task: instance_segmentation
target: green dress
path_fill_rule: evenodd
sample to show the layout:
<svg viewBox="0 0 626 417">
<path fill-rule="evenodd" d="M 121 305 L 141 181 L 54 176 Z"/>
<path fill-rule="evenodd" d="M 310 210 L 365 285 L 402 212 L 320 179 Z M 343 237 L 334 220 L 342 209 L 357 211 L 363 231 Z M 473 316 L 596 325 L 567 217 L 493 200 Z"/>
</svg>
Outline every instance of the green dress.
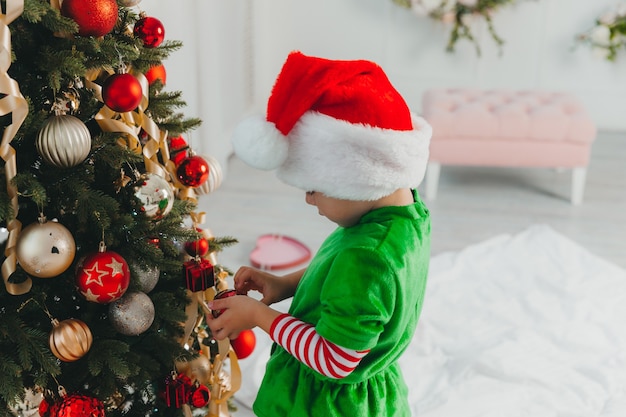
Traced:
<svg viewBox="0 0 626 417">
<path fill-rule="evenodd" d="M 337 380 L 323 376 L 300 362 L 275 343 L 253 408 L 258 417 L 305 416 L 322 417 L 409 416 L 408 391 L 397 362 L 410 342 L 416 328 L 422 305 L 430 256 L 430 223 L 429 212 L 414 190 L 414 205 L 382 207 L 365 214 L 356 225 L 346 228 L 338 227 L 324 242 L 308 267 L 298 286 L 288 313 L 303 321 L 314 325 L 319 335 L 342 347 L 357 350 L 370 350 L 355 370 L 344 379 Z"/>
</svg>

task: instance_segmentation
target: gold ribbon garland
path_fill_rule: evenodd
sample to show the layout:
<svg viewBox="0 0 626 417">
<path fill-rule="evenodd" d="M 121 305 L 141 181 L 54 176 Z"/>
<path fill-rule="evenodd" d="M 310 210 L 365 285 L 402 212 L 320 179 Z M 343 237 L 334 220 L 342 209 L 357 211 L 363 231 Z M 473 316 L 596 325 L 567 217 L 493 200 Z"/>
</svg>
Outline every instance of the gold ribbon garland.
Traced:
<svg viewBox="0 0 626 417">
<path fill-rule="evenodd" d="M 17 173 L 15 150 L 10 144 L 28 114 L 28 105 L 21 93 L 17 82 L 8 75 L 8 70 L 11 64 L 11 35 L 8 25 L 23 13 L 24 0 L 6 0 L 6 14 L 0 14 L 0 93 L 7 95 L 0 100 L 0 115 L 4 116 L 11 113 L 12 123 L 4 128 L 0 145 L 0 157 L 5 161 L 5 172 L 7 192 L 13 211 L 13 217 L 6 223 L 9 234 L 5 250 L 6 259 L 2 264 L 1 271 L 7 292 L 13 295 L 21 295 L 29 292 L 32 286 L 32 281 L 29 277 L 23 282 L 17 284 L 9 282 L 10 276 L 15 272 L 17 263 L 16 248 L 17 239 L 21 229 L 21 222 L 17 220 L 18 206 L 18 193 L 16 187 L 10 182 Z"/>
<path fill-rule="evenodd" d="M 175 163 L 171 161 L 167 141 L 167 132 L 161 130 L 155 122 L 145 113 L 149 103 L 149 84 L 144 74 L 135 74 L 142 87 L 142 100 L 135 111 L 120 113 L 113 111 L 105 104 L 94 117 L 102 131 L 121 133 L 118 144 L 142 155 L 146 171 L 159 175 L 171 182 L 177 198 L 197 203 L 196 193 L 193 188 L 184 185 L 177 179 Z M 211 394 L 207 417 L 230 417 L 227 400 L 241 387 L 241 372 L 236 354 L 232 348 L 228 339 L 217 342 L 219 352 L 212 361 L 210 378 Z M 185 310 L 187 318 L 184 324 L 184 335 L 180 343 L 186 345 L 195 329 L 199 338 L 208 336 L 200 328 L 203 318 L 199 313 L 199 308 L 206 314 L 211 314 L 204 301 L 214 299 L 216 290 L 226 289 L 225 280 L 229 273 L 225 272 L 216 275 L 217 285 L 202 292 L 188 292 L 190 301 Z M 110 75 L 115 72 L 111 70 L 90 70 L 85 75 L 85 85 L 94 91 L 96 98 L 103 103 L 102 88 L 96 81 L 100 76 Z M 194 226 L 204 224 L 206 212 L 191 212 L 190 216 Z M 184 405 L 182 412 L 187 417 L 191 417 L 192 413 L 189 405 Z M 226 359 L 229 360 L 230 376 L 224 371 L 223 366 Z M 59 9 L 59 0 L 50 0 L 51 6 Z M 207 356 L 211 363 L 211 354 L 209 349 L 204 349 L 202 354 Z M 139 136 L 142 128 L 145 134 L 143 146 Z M 215 255 L 211 254 L 211 261 L 215 265 Z M 159 161 L 159 151 L 163 165 Z"/>
<path fill-rule="evenodd" d="M 97 114 L 95 118 L 101 129 L 110 132 L 119 132 L 124 135 L 118 141 L 119 145 L 128 147 L 132 152 L 142 153 L 146 171 L 160 175 L 172 182 L 178 199 L 197 202 L 194 188 L 184 186 L 176 177 L 176 167 L 169 157 L 169 149 L 166 141 L 167 132 L 160 130 L 158 126 L 145 112 L 148 106 L 148 81 L 142 73 L 135 76 L 142 86 L 142 101 L 135 111 L 120 113 L 115 112 L 105 105 Z M 211 400 L 209 404 L 207 417 L 229 417 L 228 400 L 240 388 L 242 377 L 236 354 L 230 345 L 230 341 L 226 339 L 219 342 L 219 353 L 211 362 Z M 214 298 L 216 291 L 213 287 L 203 291 L 194 292 L 186 291 L 190 301 L 185 310 L 186 320 L 183 324 L 184 332 L 181 341 L 182 345 L 188 344 L 193 331 L 202 334 L 198 330 L 203 319 L 199 312 L 201 308 L 205 314 L 212 314 L 207 308 L 205 302 Z M 85 75 L 85 85 L 93 90 L 97 99 L 103 103 L 101 87 L 95 81 L 102 73 L 98 71 L 91 71 Z M 205 222 L 206 212 L 190 212 L 190 217 L 195 227 Z M 216 276 L 218 289 L 226 289 L 225 272 Z M 185 417 L 191 417 L 192 413 L 189 405 L 184 405 L 182 410 Z M 223 370 L 225 360 L 229 360 L 230 376 Z M 138 137 L 142 128 L 146 136 L 143 145 Z M 165 166 L 161 165 L 158 158 L 159 151 Z M 206 348 L 203 353 L 210 359 L 210 352 Z M 215 264 L 214 255 L 211 263 Z"/>
<path fill-rule="evenodd" d="M 236 353 L 230 344 L 230 340 L 227 338 L 217 342 L 218 349 L 218 353 L 212 358 L 210 348 L 201 349 L 200 355 L 206 358 L 205 362 L 208 366 L 207 372 L 194 370 L 193 366 L 185 366 L 184 363 L 178 363 L 176 367 L 184 371 L 189 378 L 197 378 L 200 383 L 208 385 L 210 388 L 211 399 L 208 406 L 208 412 L 205 417 L 229 417 L 228 400 L 241 388 L 242 378 L 241 370 Z M 197 321 L 198 330 L 196 336 L 199 345 L 203 347 L 203 340 L 209 337 L 208 333 L 200 327 L 203 319 L 199 318 Z M 204 293 L 198 292 L 198 299 L 205 297 L 211 299 L 214 297 L 215 291 L 212 287 Z M 204 303 L 200 302 L 205 314 L 211 314 L 210 310 L 206 307 Z M 229 373 L 223 368 L 227 359 L 229 362 Z M 187 415 L 187 410 L 182 411 Z"/>
<path fill-rule="evenodd" d="M 218 348 L 219 352 L 214 359 L 211 369 L 211 394 L 214 399 L 210 401 L 207 417 L 226 417 L 230 416 L 228 408 L 228 399 L 241 388 L 241 372 L 236 354 L 232 348 L 228 339 L 224 339 L 218 342 Z M 230 377 L 228 378 L 222 368 L 226 359 L 229 359 L 230 371 Z"/>
</svg>

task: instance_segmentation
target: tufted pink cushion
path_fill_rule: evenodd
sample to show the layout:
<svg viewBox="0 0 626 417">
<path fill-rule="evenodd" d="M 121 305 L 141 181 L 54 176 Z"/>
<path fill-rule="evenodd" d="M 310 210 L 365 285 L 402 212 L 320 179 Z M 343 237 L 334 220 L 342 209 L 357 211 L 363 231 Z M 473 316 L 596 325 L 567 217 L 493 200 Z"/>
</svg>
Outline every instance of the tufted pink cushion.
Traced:
<svg viewBox="0 0 626 417">
<path fill-rule="evenodd" d="M 444 164 L 523 166 L 559 166 L 563 167 L 584 166 L 588 164 L 591 144 L 596 137 L 596 127 L 578 100 L 571 94 L 560 92 L 462 89 L 437 89 L 427 91 L 423 97 L 423 115 L 433 127 L 433 136 L 431 142 L 431 160 Z"/>
</svg>

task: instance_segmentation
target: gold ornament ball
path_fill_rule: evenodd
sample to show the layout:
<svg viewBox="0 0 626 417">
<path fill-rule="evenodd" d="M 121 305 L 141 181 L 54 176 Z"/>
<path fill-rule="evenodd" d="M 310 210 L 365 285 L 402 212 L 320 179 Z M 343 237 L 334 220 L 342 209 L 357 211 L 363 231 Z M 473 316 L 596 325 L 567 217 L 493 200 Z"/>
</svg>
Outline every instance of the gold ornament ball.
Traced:
<svg viewBox="0 0 626 417">
<path fill-rule="evenodd" d="M 27 274 L 40 278 L 48 278 L 57 276 L 67 270 L 74 260 L 76 249 L 74 238 L 69 230 L 58 222 L 41 220 L 24 228 L 19 235 L 16 247 L 16 253 L 19 263 Z"/>
<path fill-rule="evenodd" d="M 204 355 L 200 355 L 192 360 L 190 364 L 190 367 L 192 379 L 195 377 L 201 384 L 209 384 L 210 380 L 211 372 L 211 365 L 210 361 L 208 357 Z"/>
<path fill-rule="evenodd" d="M 65 362 L 73 362 L 84 356 L 90 349 L 93 339 L 92 334 L 89 328 L 83 321 L 76 319 L 67 319 L 60 322 L 55 319 L 52 320 L 53 328 L 49 336 L 49 343 L 52 353 L 59 359 Z"/>
<path fill-rule="evenodd" d="M 209 384 L 211 375 L 212 366 L 208 357 L 204 355 L 200 355 L 188 361 L 187 360 L 177 361 L 175 365 L 177 372 L 182 373 L 189 377 L 193 380 L 197 380 L 201 384 Z"/>
</svg>

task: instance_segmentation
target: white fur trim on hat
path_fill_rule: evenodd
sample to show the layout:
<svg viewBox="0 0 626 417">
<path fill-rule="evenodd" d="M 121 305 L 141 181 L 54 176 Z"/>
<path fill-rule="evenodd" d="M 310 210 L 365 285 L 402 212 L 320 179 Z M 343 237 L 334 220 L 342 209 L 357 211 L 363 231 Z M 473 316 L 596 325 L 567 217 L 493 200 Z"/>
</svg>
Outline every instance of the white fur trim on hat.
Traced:
<svg viewBox="0 0 626 417">
<path fill-rule="evenodd" d="M 238 157 L 248 164 L 258 169 L 267 170 L 275 169 L 282 165 L 287 158 L 288 150 L 288 144 L 287 139 L 276 127 L 274 123 L 268 122 L 263 116 L 255 115 L 247 118 L 240 122 L 236 127 L 233 133 L 232 142 L 234 150 Z"/>
<path fill-rule="evenodd" d="M 405 131 L 386 129 L 351 123 L 313 111 L 307 111 L 300 119 L 288 135 L 289 145 L 287 158 L 277 171 L 277 176 L 286 183 L 307 191 L 318 191 L 330 197 L 341 199 L 369 201 L 378 199 L 388 195 L 401 188 L 416 188 L 423 180 L 429 154 L 429 144 L 433 129 L 423 118 L 412 114 L 413 130 Z"/>
</svg>

